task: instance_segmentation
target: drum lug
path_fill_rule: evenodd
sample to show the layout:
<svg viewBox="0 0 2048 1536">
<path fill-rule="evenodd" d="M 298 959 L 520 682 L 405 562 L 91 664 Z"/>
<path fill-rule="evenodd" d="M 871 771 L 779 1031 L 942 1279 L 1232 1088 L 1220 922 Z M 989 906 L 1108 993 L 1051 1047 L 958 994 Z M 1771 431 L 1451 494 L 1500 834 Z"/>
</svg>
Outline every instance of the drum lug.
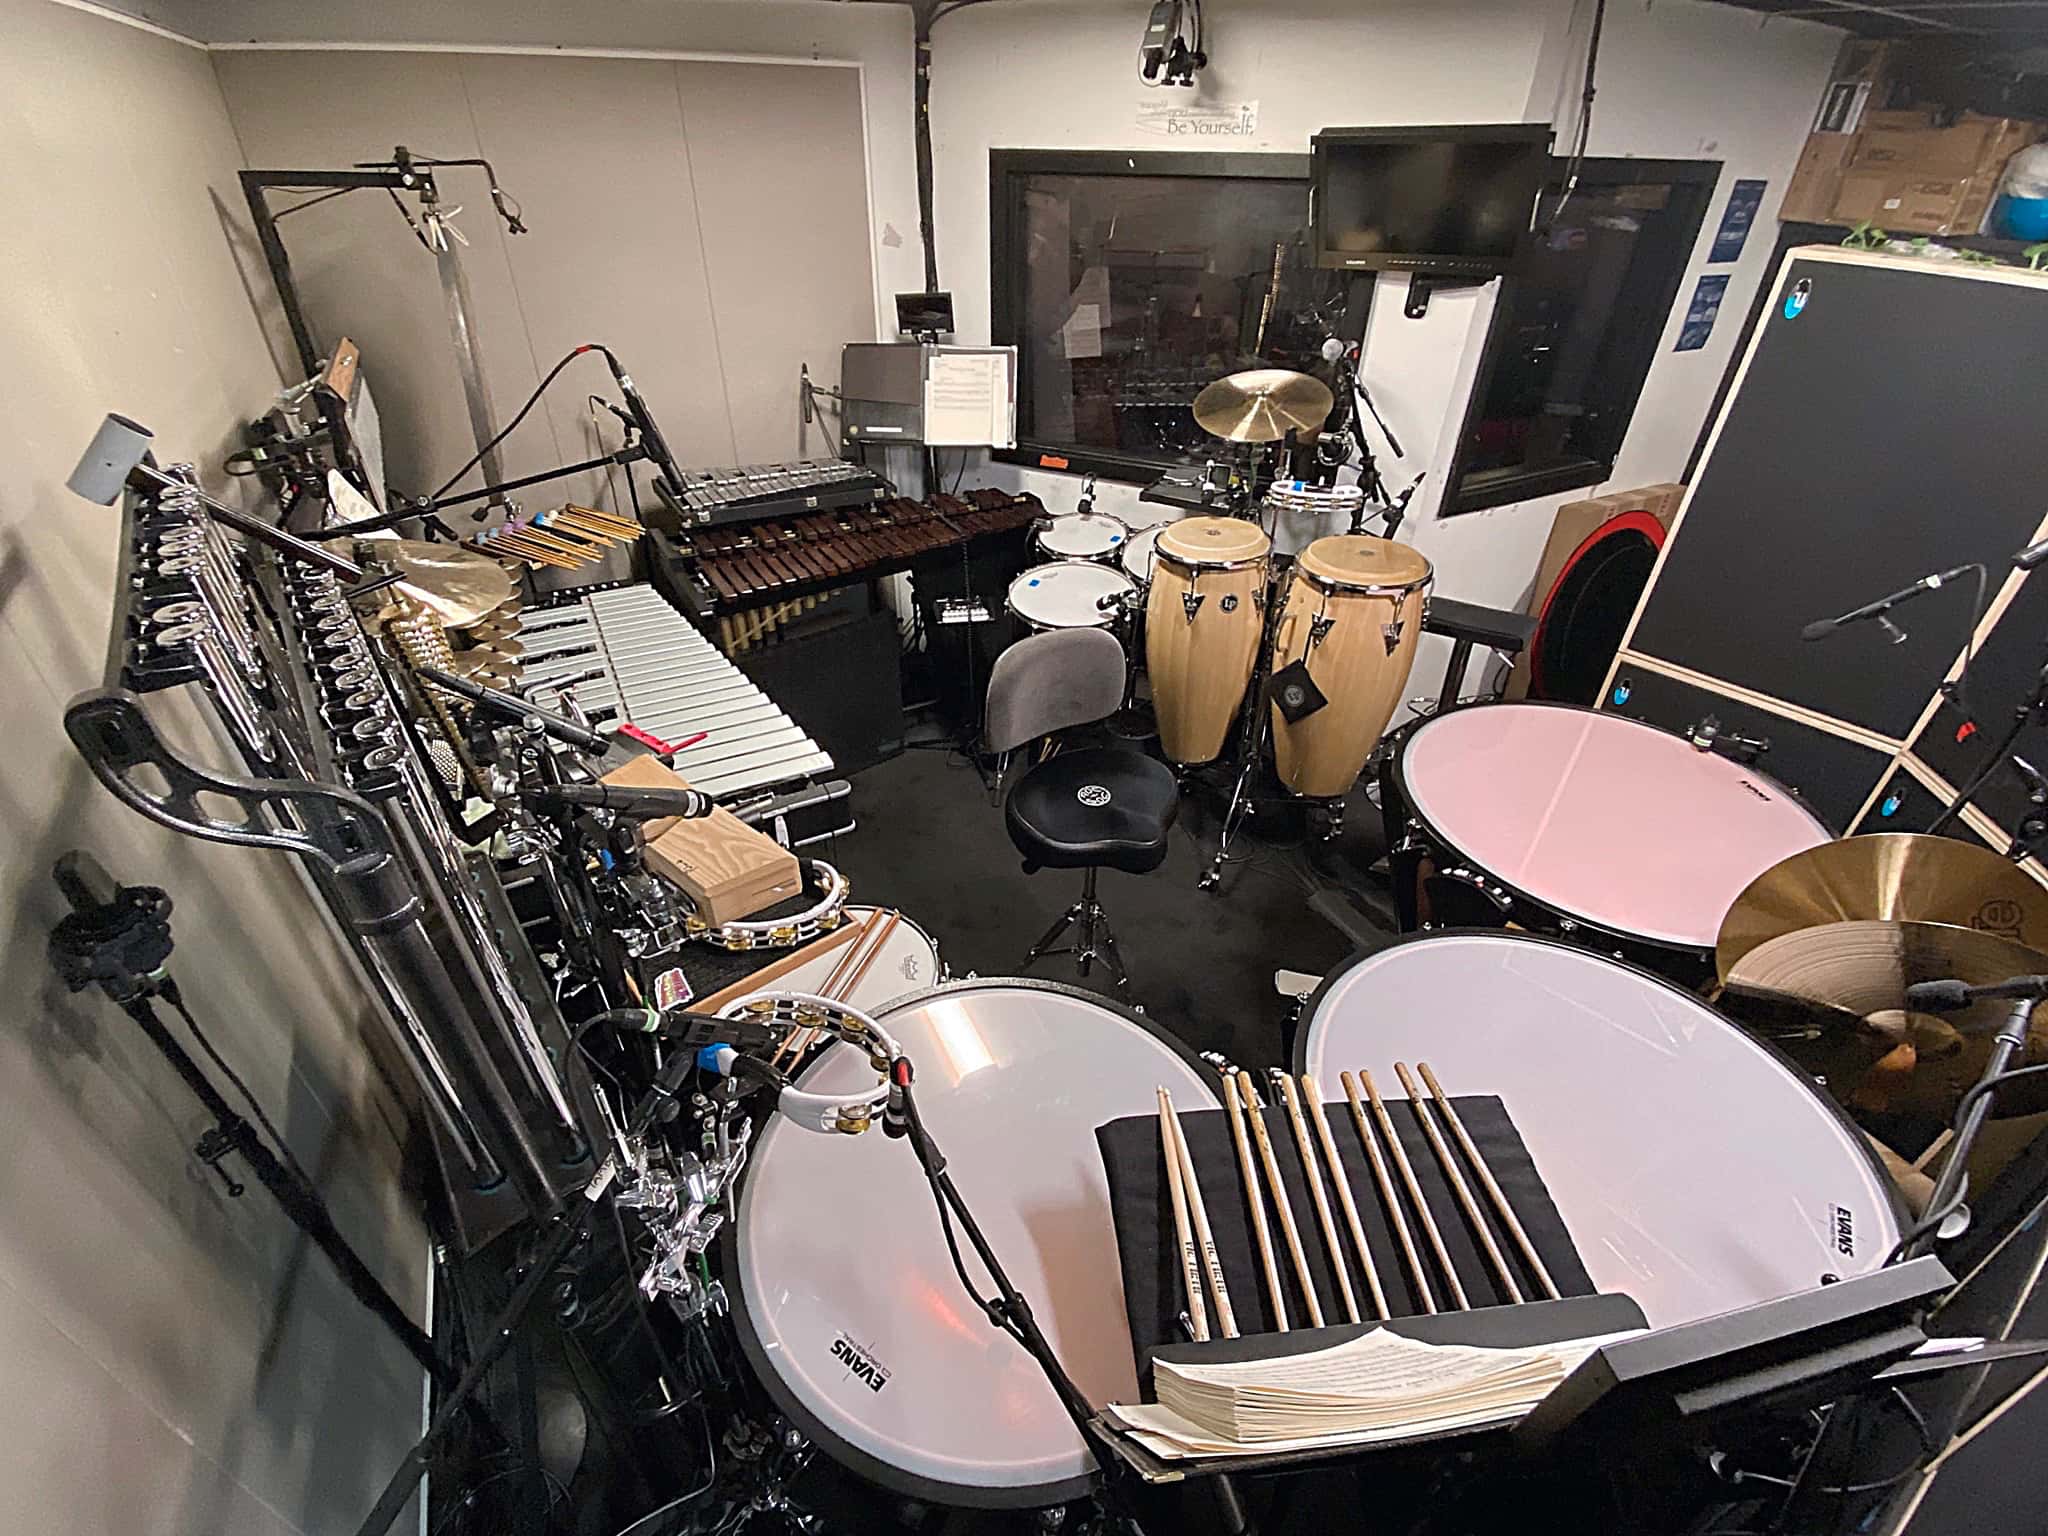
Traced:
<svg viewBox="0 0 2048 1536">
<path fill-rule="evenodd" d="M 1387 654 L 1391 656 L 1398 647 L 1405 627 L 1403 622 L 1397 619 L 1382 626 L 1382 630 Z"/>
<path fill-rule="evenodd" d="M 1320 644 L 1335 625 L 1336 620 L 1334 615 L 1318 615 L 1311 620 L 1308 644 L 1311 648 Z"/>
<path fill-rule="evenodd" d="M 1204 594 L 1191 590 L 1182 594 L 1182 602 L 1187 623 L 1192 624 L 1203 601 Z"/>
</svg>

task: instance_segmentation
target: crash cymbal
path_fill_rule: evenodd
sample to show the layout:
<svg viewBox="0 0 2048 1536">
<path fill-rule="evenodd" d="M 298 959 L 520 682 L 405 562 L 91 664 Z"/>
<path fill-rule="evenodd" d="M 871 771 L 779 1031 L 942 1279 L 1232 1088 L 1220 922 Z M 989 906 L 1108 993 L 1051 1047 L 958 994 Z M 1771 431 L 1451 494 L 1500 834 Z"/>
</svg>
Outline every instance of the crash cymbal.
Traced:
<svg viewBox="0 0 2048 1536">
<path fill-rule="evenodd" d="M 1939 1016 L 1906 1009 L 1906 988 L 1915 982 L 1953 977 L 1977 985 L 2048 969 L 2048 956 L 1999 935 L 1948 924 L 1865 920 L 1819 924 L 1767 939 L 1740 958 L 1727 980 L 1731 994 L 1763 994 L 1815 1004 L 1814 1028 L 1805 1039 L 1782 1027 L 1763 1030 L 1800 1065 L 1824 1080 L 1842 1103 L 1873 1112 L 1913 1111 L 1948 1116 L 1985 1069 L 1993 1038 L 2010 1005 L 1995 1000 Z M 2031 1032 L 2026 1060 L 2048 1060 L 2048 1020 Z M 1999 1100 L 1998 1113 L 2019 1113 L 2026 1102 L 2015 1093 Z"/>
<path fill-rule="evenodd" d="M 2001 936 L 2048 953 L 2048 891 L 2005 859 L 1981 847 L 1946 837 L 1904 833 L 1853 836 L 1813 847 L 1779 862 L 1754 879 L 1733 902 L 1719 929 L 1716 958 L 1720 976 L 1725 982 L 1741 957 L 1769 939 L 1818 924 L 1870 920 L 1950 924 Z"/>
<path fill-rule="evenodd" d="M 1327 386 L 1311 376 L 1285 369 L 1261 369 L 1237 373 L 1211 383 L 1199 393 L 1192 408 L 1197 424 L 1208 434 L 1234 442 L 1257 443 L 1281 441 L 1291 429 L 1308 435 L 1319 431 L 1332 409 L 1335 399 Z"/>
<path fill-rule="evenodd" d="M 512 577 L 496 560 L 462 547 L 409 540 L 363 539 L 356 544 L 359 558 L 402 571 L 404 578 L 395 589 L 438 618 L 445 626 L 458 627 L 474 623 L 507 602 L 513 594 Z"/>
</svg>

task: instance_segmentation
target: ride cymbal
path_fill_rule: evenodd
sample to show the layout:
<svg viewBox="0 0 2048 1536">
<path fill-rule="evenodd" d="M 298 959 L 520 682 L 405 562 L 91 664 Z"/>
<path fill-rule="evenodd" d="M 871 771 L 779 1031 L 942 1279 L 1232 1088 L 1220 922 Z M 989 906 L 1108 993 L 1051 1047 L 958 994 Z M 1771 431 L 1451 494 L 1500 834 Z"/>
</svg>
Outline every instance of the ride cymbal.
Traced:
<svg viewBox="0 0 2048 1536">
<path fill-rule="evenodd" d="M 1822 844 L 1788 857 L 1756 877 L 1735 900 L 1721 923 L 1715 957 L 1721 980 L 1728 981 L 1735 965 L 1758 945 L 1793 931 L 1818 925 L 1867 920 L 1948 924 L 2000 936 L 2048 953 L 2048 891 L 2008 861 L 1982 847 L 1945 837 L 1904 832 L 1859 835 Z"/>
<path fill-rule="evenodd" d="M 463 547 L 410 540 L 362 539 L 356 544 L 359 560 L 379 562 L 404 574 L 394 591 L 409 598 L 449 628 L 471 625 L 507 603 L 514 591 L 511 574 L 494 559 Z"/>
<path fill-rule="evenodd" d="M 1977 985 L 2048 970 L 2048 957 L 2013 940 L 1976 929 L 1940 923 L 1865 920 L 1818 924 L 1768 939 L 1745 954 L 1727 977 L 1729 988 L 1815 1004 L 1816 1029 L 1804 1040 L 1781 1028 L 1766 1033 L 1807 1071 L 1825 1080 L 1840 1101 L 1873 1112 L 1916 1111 L 1947 1116 L 1984 1071 L 1994 1036 L 2011 1005 L 1993 1000 L 1940 1016 L 1908 1010 L 1905 989 L 1915 983 L 1952 977 Z M 2048 1029 L 2038 1024 L 2031 1030 L 2025 1060 L 2048 1060 Z M 1998 1113 L 2020 1113 L 2027 1102 L 2010 1093 L 1997 1106 Z"/>
<path fill-rule="evenodd" d="M 1259 369 L 1232 374 L 1210 384 L 1199 393 L 1192 407 L 1196 423 L 1207 433 L 1234 443 L 1280 442 L 1289 432 L 1318 433 L 1335 403 L 1331 390 L 1314 377 L 1285 369 Z"/>
</svg>

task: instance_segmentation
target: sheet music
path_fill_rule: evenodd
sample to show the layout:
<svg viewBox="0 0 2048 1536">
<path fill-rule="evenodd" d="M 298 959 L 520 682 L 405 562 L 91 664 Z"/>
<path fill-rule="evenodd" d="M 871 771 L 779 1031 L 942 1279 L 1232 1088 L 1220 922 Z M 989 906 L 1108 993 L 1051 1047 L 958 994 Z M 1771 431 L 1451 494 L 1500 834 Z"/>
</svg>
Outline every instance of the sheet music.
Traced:
<svg viewBox="0 0 2048 1536">
<path fill-rule="evenodd" d="M 1014 446 L 1014 349 L 933 347 L 929 350 L 924 391 L 924 442 L 932 447 Z"/>
</svg>

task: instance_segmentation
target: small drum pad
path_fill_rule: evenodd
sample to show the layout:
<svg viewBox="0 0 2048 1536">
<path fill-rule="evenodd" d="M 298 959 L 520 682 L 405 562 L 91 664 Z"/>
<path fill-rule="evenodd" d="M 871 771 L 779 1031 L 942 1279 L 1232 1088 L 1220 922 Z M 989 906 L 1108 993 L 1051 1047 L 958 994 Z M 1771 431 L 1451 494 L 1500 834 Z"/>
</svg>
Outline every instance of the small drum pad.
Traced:
<svg viewBox="0 0 2048 1536">
<path fill-rule="evenodd" d="M 1273 675 L 1271 687 L 1272 701 L 1290 723 L 1296 723 L 1324 707 L 1328 701 L 1311 677 L 1305 660 L 1297 660 Z"/>
</svg>

